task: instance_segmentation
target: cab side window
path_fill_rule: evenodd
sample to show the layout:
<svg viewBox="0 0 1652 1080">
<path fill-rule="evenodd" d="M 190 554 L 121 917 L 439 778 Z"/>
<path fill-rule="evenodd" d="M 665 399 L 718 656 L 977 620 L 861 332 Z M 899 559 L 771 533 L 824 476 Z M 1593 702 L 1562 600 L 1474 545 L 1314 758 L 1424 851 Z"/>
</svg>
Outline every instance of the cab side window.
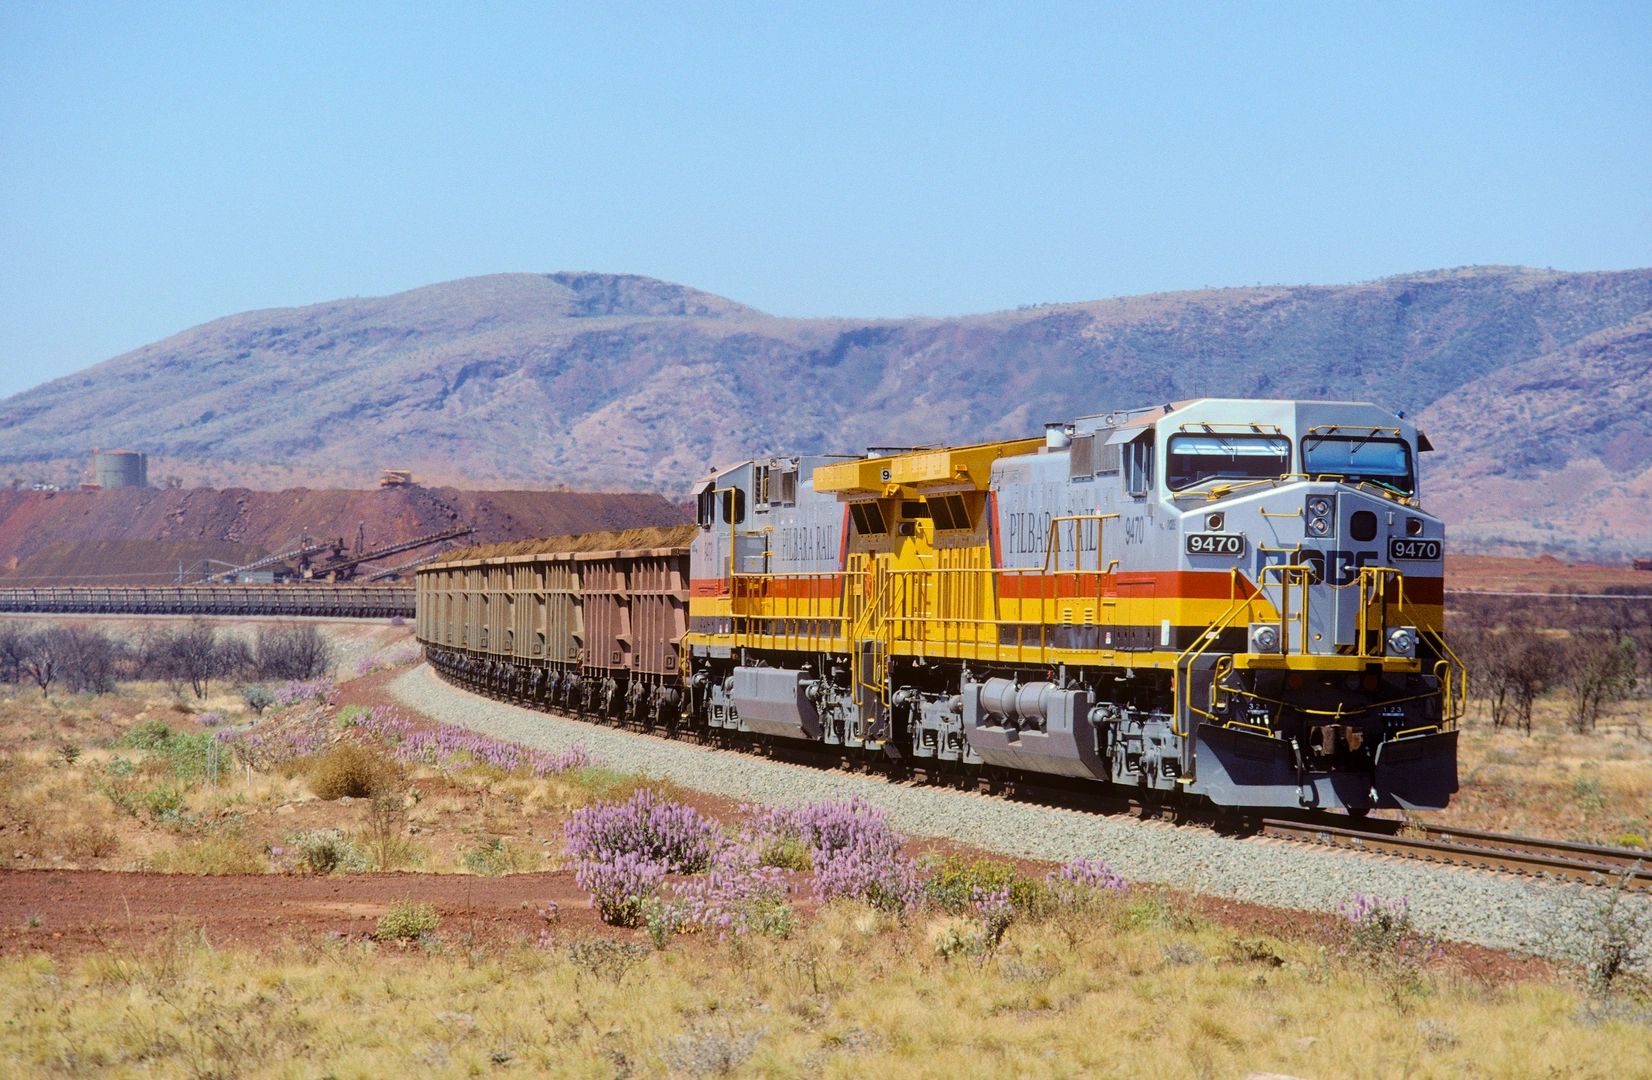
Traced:
<svg viewBox="0 0 1652 1080">
<path fill-rule="evenodd" d="M 746 516 L 746 505 L 745 492 L 739 488 L 733 488 L 722 492 L 722 520 L 724 524 L 738 525 L 744 523 Z"/>
<path fill-rule="evenodd" d="M 1154 480 L 1154 443 L 1150 435 L 1126 444 L 1123 449 L 1123 475 L 1126 491 L 1133 497 L 1144 497 L 1151 491 Z"/>
</svg>

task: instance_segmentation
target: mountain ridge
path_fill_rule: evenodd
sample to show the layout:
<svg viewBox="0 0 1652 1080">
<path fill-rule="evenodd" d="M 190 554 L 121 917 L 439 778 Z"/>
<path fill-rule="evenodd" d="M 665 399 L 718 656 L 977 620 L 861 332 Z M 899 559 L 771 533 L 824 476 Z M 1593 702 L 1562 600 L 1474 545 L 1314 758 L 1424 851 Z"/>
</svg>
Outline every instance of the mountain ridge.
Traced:
<svg viewBox="0 0 1652 1080">
<path fill-rule="evenodd" d="M 1423 416 L 1441 453 L 1428 473 L 1429 491 L 1451 507 L 1463 537 L 1525 551 L 1570 544 L 1613 553 L 1652 547 L 1652 527 L 1622 519 L 1644 480 L 1652 492 L 1652 446 L 1634 436 L 1635 375 L 1652 369 L 1652 342 L 1639 323 L 1652 309 L 1652 269 L 1574 273 L 1518 266 L 1423 271 L 1346 285 L 1277 285 L 1193 290 L 1062 303 L 951 317 L 798 319 L 772 315 L 697 289 L 640 276 L 578 272 L 484 275 L 392 294 L 228 315 L 0 401 L 0 477 L 78 463 L 92 446 L 130 445 L 154 454 L 153 472 L 221 486 L 361 485 L 386 465 L 408 466 L 442 484 L 683 491 L 713 463 L 762 453 L 1015 436 L 1038 431 L 1043 421 L 1152 401 L 1204 395 L 1363 398 Z M 1603 394 L 1626 402 L 1615 424 L 1578 424 Z M 1501 491 L 1501 506 L 1481 506 L 1476 490 Z M 1531 417 L 1565 425 L 1547 433 Z"/>
</svg>

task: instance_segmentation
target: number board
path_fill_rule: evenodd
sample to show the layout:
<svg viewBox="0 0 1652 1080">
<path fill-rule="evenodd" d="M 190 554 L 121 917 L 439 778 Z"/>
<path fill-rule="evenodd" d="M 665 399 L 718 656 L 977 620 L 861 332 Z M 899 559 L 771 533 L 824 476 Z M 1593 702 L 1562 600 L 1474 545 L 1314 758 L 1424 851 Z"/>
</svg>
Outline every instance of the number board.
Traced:
<svg viewBox="0 0 1652 1080">
<path fill-rule="evenodd" d="M 1442 548 L 1441 541 L 1432 539 L 1419 539 L 1392 537 L 1389 542 L 1389 561 L 1434 561 L 1441 558 Z"/>
<path fill-rule="evenodd" d="M 1245 540 L 1242 534 L 1212 533 L 1188 533 L 1185 538 L 1185 552 L 1191 555 L 1216 555 L 1239 556 L 1245 553 Z"/>
</svg>

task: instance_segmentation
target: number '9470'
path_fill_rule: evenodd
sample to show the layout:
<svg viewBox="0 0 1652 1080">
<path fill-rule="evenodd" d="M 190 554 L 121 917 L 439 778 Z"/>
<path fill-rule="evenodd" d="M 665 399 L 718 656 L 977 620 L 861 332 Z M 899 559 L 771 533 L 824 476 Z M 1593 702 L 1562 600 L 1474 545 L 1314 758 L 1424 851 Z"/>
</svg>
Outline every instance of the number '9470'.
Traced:
<svg viewBox="0 0 1652 1080">
<path fill-rule="evenodd" d="M 1188 554 L 1237 556 L 1243 554 L 1245 549 L 1244 537 L 1239 534 L 1217 533 L 1188 533 L 1185 538 L 1185 549 Z"/>
</svg>

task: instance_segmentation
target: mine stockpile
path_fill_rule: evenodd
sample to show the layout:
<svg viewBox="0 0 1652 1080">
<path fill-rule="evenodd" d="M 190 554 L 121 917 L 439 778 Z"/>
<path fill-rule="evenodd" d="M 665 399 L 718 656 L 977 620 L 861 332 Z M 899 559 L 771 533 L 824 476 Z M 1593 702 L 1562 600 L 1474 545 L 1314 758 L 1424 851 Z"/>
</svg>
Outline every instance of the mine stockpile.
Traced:
<svg viewBox="0 0 1652 1080">
<path fill-rule="evenodd" d="M 680 523 L 687 512 L 661 495 L 532 491 L 465 491 L 403 483 L 367 490 L 162 489 L 138 486 L 82 491 L 0 491 L 0 586 L 84 585 L 155 585 L 229 580 L 374 581 L 407 574 L 415 566 L 459 546 L 519 541 L 540 536 Z"/>
</svg>

